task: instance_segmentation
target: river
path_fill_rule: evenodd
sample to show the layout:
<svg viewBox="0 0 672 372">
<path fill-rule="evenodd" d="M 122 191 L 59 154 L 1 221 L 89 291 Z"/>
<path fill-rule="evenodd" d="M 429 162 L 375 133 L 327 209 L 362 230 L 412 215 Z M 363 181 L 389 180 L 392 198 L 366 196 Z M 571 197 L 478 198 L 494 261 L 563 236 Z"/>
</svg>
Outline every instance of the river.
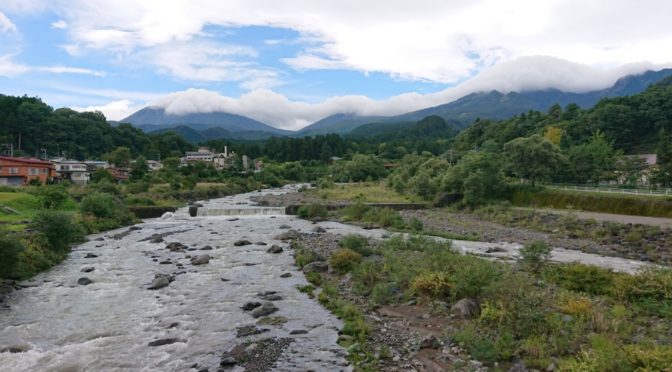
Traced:
<svg viewBox="0 0 672 372">
<path fill-rule="evenodd" d="M 283 232 L 280 225 L 290 225 L 295 230 L 308 231 L 315 227 L 311 223 L 275 212 L 263 211 L 253 206 L 249 197 L 260 194 L 250 192 L 203 203 L 215 214 L 223 209 L 238 216 L 211 216 L 189 217 L 185 208 L 169 219 L 151 219 L 135 226 L 137 230 L 121 229 L 89 237 L 90 241 L 75 247 L 65 262 L 23 284 L 29 287 L 15 292 L 5 299 L 6 309 L 0 311 L 0 349 L 10 347 L 19 352 L 0 352 L 0 371 L 160 371 L 217 370 L 222 354 L 244 341 L 272 337 L 293 339 L 276 364 L 276 370 L 351 370 L 345 359 L 346 352 L 337 344 L 340 321 L 295 287 L 308 283 L 293 264 L 293 258 L 285 244 L 272 238 Z M 257 293 L 275 291 L 283 299 L 273 302 L 280 309 L 272 315 L 287 318 L 287 323 L 267 327 L 269 331 L 259 335 L 236 338 L 237 327 L 255 324 L 256 319 L 240 307 L 248 301 L 260 301 Z M 158 272 L 176 276 L 168 287 L 156 290 L 146 289 Z M 208 254 L 213 257 L 208 264 L 194 266 L 187 255 Z M 168 242 L 181 243 L 196 251 L 172 252 L 165 248 Z M 178 342 L 158 347 L 147 346 L 151 341 L 175 337 Z M 161 243 L 152 243 L 146 238 L 160 233 L 172 233 Z M 266 253 L 272 243 L 286 247 L 281 254 Z M 78 278 L 89 277 L 94 283 L 79 286 Z M 251 240 L 251 245 L 233 246 L 240 239 Z M 85 267 L 95 267 L 94 271 L 87 273 L 80 272 Z M 292 330 L 308 331 L 304 334 L 290 335 Z M 264 190 L 265 194 L 290 190 Z M 85 258 L 90 252 L 98 257 Z M 200 251 L 208 245 L 212 250 Z M 264 242 L 266 246 L 253 243 Z"/>
</svg>

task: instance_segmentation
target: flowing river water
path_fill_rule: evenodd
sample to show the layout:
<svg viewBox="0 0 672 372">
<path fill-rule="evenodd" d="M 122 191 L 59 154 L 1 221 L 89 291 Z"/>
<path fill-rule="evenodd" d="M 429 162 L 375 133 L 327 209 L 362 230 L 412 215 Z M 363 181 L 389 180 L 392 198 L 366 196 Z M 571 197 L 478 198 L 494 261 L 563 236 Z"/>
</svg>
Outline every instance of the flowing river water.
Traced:
<svg viewBox="0 0 672 372">
<path fill-rule="evenodd" d="M 250 198 L 261 193 L 255 192 L 205 202 L 197 217 L 189 217 L 185 207 L 169 218 L 151 219 L 130 229 L 121 229 L 89 237 L 90 241 L 75 247 L 66 262 L 24 283 L 26 287 L 5 298 L 5 308 L 0 310 L 0 349 L 13 350 L 0 353 L 0 371 L 178 371 L 217 370 L 223 353 L 246 341 L 271 337 L 292 339 L 275 365 L 274 370 L 305 370 L 328 371 L 351 370 L 345 358 L 346 352 L 337 343 L 341 322 L 315 301 L 298 291 L 297 287 L 308 283 L 295 266 L 288 245 L 274 238 L 288 225 L 300 232 L 310 232 L 316 225 L 284 214 L 282 209 L 256 207 Z M 242 339 L 236 337 L 236 328 L 255 324 L 256 319 L 240 307 L 248 301 L 259 301 L 258 293 L 274 291 L 281 299 L 273 302 L 279 310 L 272 315 L 286 318 L 287 322 L 267 327 L 270 331 Z M 581 261 L 632 273 L 646 264 L 640 262 L 555 249 L 552 257 L 560 262 Z M 454 246 L 461 251 L 497 258 L 515 257 L 520 245 L 454 241 Z M 386 238 L 389 234 L 383 230 L 367 230 L 334 222 L 323 222 L 319 225 L 335 234 L 357 233 L 376 239 Z M 173 275 L 175 279 L 166 288 L 147 290 L 155 275 L 161 273 Z M 212 258 L 207 265 L 192 266 L 189 257 L 208 253 Z M 187 245 L 188 250 L 173 252 L 165 247 L 170 241 Z M 150 341 L 174 339 L 173 343 L 155 347 L 149 346 Z M 273 243 L 285 248 L 281 254 L 266 253 Z M 260 194 L 294 191 L 295 185 L 283 189 L 265 190 Z M 154 243 L 149 238 L 163 233 L 165 242 Z M 90 285 L 79 285 L 78 280 L 84 276 L 92 280 Z M 233 244 L 240 239 L 248 239 L 253 244 L 240 246 Z M 86 267 L 94 267 L 93 272 L 81 272 Z"/>
</svg>

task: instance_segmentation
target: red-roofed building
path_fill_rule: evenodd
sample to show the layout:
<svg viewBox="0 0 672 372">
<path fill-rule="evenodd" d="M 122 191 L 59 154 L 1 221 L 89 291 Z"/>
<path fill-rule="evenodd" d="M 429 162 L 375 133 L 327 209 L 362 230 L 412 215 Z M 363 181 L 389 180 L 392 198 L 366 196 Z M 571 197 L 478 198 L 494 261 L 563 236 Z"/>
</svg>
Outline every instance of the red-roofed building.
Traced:
<svg viewBox="0 0 672 372">
<path fill-rule="evenodd" d="M 44 184 L 54 177 L 55 173 L 55 167 L 53 163 L 33 158 L 7 157 L 0 156 L 0 185 L 20 186 L 28 184 L 32 179 L 37 179 Z"/>
</svg>

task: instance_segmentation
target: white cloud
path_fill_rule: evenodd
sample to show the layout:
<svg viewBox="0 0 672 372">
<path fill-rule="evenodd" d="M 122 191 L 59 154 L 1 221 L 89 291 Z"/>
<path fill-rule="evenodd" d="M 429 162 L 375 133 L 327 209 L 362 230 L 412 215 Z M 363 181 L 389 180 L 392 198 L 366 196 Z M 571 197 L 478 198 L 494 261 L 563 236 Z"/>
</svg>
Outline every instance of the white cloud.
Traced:
<svg viewBox="0 0 672 372">
<path fill-rule="evenodd" d="M 51 27 L 55 29 L 66 29 L 68 26 L 67 22 L 63 20 L 58 20 L 58 21 L 51 23 Z"/>
<path fill-rule="evenodd" d="M 197 112 L 228 112 L 247 116 L 280 128 L 296 130 L 327 116 L 338 113 L 352 113 L 360 115 L 395 115 L 450 102 L 470 93 L 494 90 L 503 92 L 545 89 L 549 86 L 555 86 L 567 92 L 582 92 L 603 89 L 613 85 L 618 78 L 628 74 L 636 74 L 651 69 L 659 69 L 663 67 L 646 64 L 627 65 L 614 68 L 597 68 L 565 61 L 549 57 L 525 57 L 489 68 L 475 77 L 455 87 L 431 94 L 406 93 L 381 100 L 376 100 L 363 96 L 354 95 L 333 97 L 318 103 L 309 103 L 291 100 L 281 94 L 265 89 L 254 90 L 238 98 L 227 97 L 211 91 L 200 89 L 192 89 L 167 95 L 151 102 L 152 106 L 165 108 L 168 113 L 180 115 Z"/>
<path fill-rule="evenodd" d="M 42 66 L 40 67 L 35 67 L 34 70 L 42 72 L 47 72 L 57 74 L 75 74 L 88 75 L 100 77 L 103 77 L 107 75 L 107 73 L 103 71 L 82 68 L 63 66 Z"/>
<path fill-rule="evenodd" d="M 82 112 L 87 111 L 99 111 L 103 113 L 108 120 L 119 120 L 124 118 L 139 110 L 142 107 L 129 100 L 117 100 L 103 105 L 83 107 L 72 107 L 72 109 L 78 111 Z"/>
<path fill-rule="evenodd" d="M 12 61 L 13 57 L 13 53 L 8 55 L 0 56 L 0 76 L 8 77 L 12 77 L 26 72 L 30 70 L 30 67 L 20 64 L 18 64 Z"/>
<path fill-rule="evenodd" d="M 12 32 L 16 31 L 16 27 L 14 24 L 4 13 L 0 12 L 0 32 Z"/>
<path fill-rule="evenodd" d="M 50 2 L 51 8 L 67 21 L 70 38 L 77 47 L 131 54 L 136 50 L 193 41 L 201 35 L 206 25 L 218 25 L 227 27 L 250 26 L 266 26 L 292 29 L 319 41 L 318 46 L 309 46 L 285 61 L 297 70 L 316 69 L 348 69 L 365 72 L 381 72 L 397 78 L 448 83 L 458 82 L 495 63 L 529 55 L 547 55 L 595 66 L 620 65 L 645 61 L 664 63 L 672 61 L 672 33 L 668 15 L 672 13 L 672 2 L 665 0 L 650 0 L 643 6 L 628 0 L 549 0 L 545 1 L 529 0 L 418 0 L 411 2 L 399 0 L 286 1 L 266 0 L 190 1 L 184 0 L 139 2 L 131 0 L 62 0 Z M 196 68 L 197 75 L 215 79 L 222 73 L 218 69 Z M 206 55 L 208 62 L 221 60 L 222 56 Z M 20 1 L 10 1 L 6 8 L 18 8 Z M 168 72 L 178 74 L 182 71 L 167 68 Z"/>
</svg>

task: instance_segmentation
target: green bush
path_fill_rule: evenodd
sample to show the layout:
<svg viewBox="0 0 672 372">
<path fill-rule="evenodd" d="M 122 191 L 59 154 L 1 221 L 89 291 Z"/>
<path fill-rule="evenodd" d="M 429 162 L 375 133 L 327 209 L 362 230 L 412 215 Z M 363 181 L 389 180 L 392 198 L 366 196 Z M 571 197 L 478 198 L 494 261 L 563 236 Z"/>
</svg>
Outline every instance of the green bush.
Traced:
<svg viewBox="0 0 672 372">
<path fill-rule="evenodd" d="M 84 198 L 81 202 L 80 209 L 83 214 L 91 215 L 97 218 L 112 218 L 115 216 L 117 205 L 116 201 L 112 195 L 104 193 L 92 193 Z"/>
<path fill-rule="evenodd" d="M 85 234 L 84 228 L 75 221 L 72 213 L 66 212 L 46 210 L 42 210 L 36 214 L 31 224 L 33 229 L 42 237 L 49 248 L 56 252 L 63 252 L 68 251 L 71 244 L 77 242 L 82 242 Z"/>
<path fill-rule="evenodd" d="M 19 256 L 25 249 L 24 245 L 17 236 L 13 236 L 0 230 L 0 278 L 15 279 L 19 277 L 18 268 Z"/>
<path fill-rule="evenodd" d="M 358 221 L 362 220 L 364 216 L 372 207 L 366 204 L 359 198 L 356 202 L 343 209 L 343 216 L 346 221 Z"/>
<path fill-rule="evenodd" d="M 143 206 L 153 206 L 157 204 L 152 199 L 148 197 L 137 196 L 134 196 L 126 198 L 126 205 Z"/>
<path fill-rule="evenodd" d="M 369 247 L 368 239 L 360 235 L 356 234 L 351 234 L 344 237 L 339 241 L 339 245 L 343 248 L 350 249 L 366 257 L 374 253 L 374 250 Z"/>
<path fill-rule="evenodd" d="M 364 214 L 361 221 L 379 224 L 383 227 L 388 227 L 403 228 L 404 224 L 403 220 L 399 214 L 394 210 L 390 208 L 380 208 L 374 207 Z"/>
<path fill-rule="evenodd" d="M 298 216 L 303 219 L 324 218 L 327 216 L 327 210 L 325 206 L 321 204 L 315 203 L 314 204 L 302 206 L 298 208 Z"/>
<path fill-rule="evenodd" d="M 413 218 L 409 223 L 409 227 L 412 231 L 417 232 L 422 232 L 424 228 L 424 224 L 423 223 L 420 219 L 416 218 Z"/>
<path fill-rule="evenodd" d="M 552 265 L 545 268 L 542 273 L 543 278 L 568 290 L 582 292 L 593 295 L 604 295 L 608 294 L 612 291 L 615 277 L 619 275 L 609 270 L 595 266 L 576 263 L 564 264 Z"/>
<path fill-rule="evenodd" d="M 519 250 L 523 264 L 527 266 L 531 270 L 534 272 L 538 272 L 546 261 L 550 258 L 552 249 L 543 241 L 537 241 L 526 245 Z"/>
<path fill-rule="evenodd" d="M 127 193 L 128 192 L 132 194 L 136 194 L 149 191 L 150 185 L 148 182 L 144 181 L 135 181 L 137 182 L 128 183 L 126 186 Z"/>
<path fill-rule="evenodd" d="M 38 193 L 42 208 L 49 209 L 60 209 L 70 198 L 68 194 L 63 187 L 55 186 L 48 186 L 40 189 L 39 193 Z"/>
<path fill-rule="evenodd" d="M 330 256 L 329 263 L 334 270 L 339 273 L 344 273 L 349 271 L 356 265 L 360 263 L 362 259 L 362 255 L 350 249 L 346 248 L 341 248 L 336 251 Z"/>
</svg>

